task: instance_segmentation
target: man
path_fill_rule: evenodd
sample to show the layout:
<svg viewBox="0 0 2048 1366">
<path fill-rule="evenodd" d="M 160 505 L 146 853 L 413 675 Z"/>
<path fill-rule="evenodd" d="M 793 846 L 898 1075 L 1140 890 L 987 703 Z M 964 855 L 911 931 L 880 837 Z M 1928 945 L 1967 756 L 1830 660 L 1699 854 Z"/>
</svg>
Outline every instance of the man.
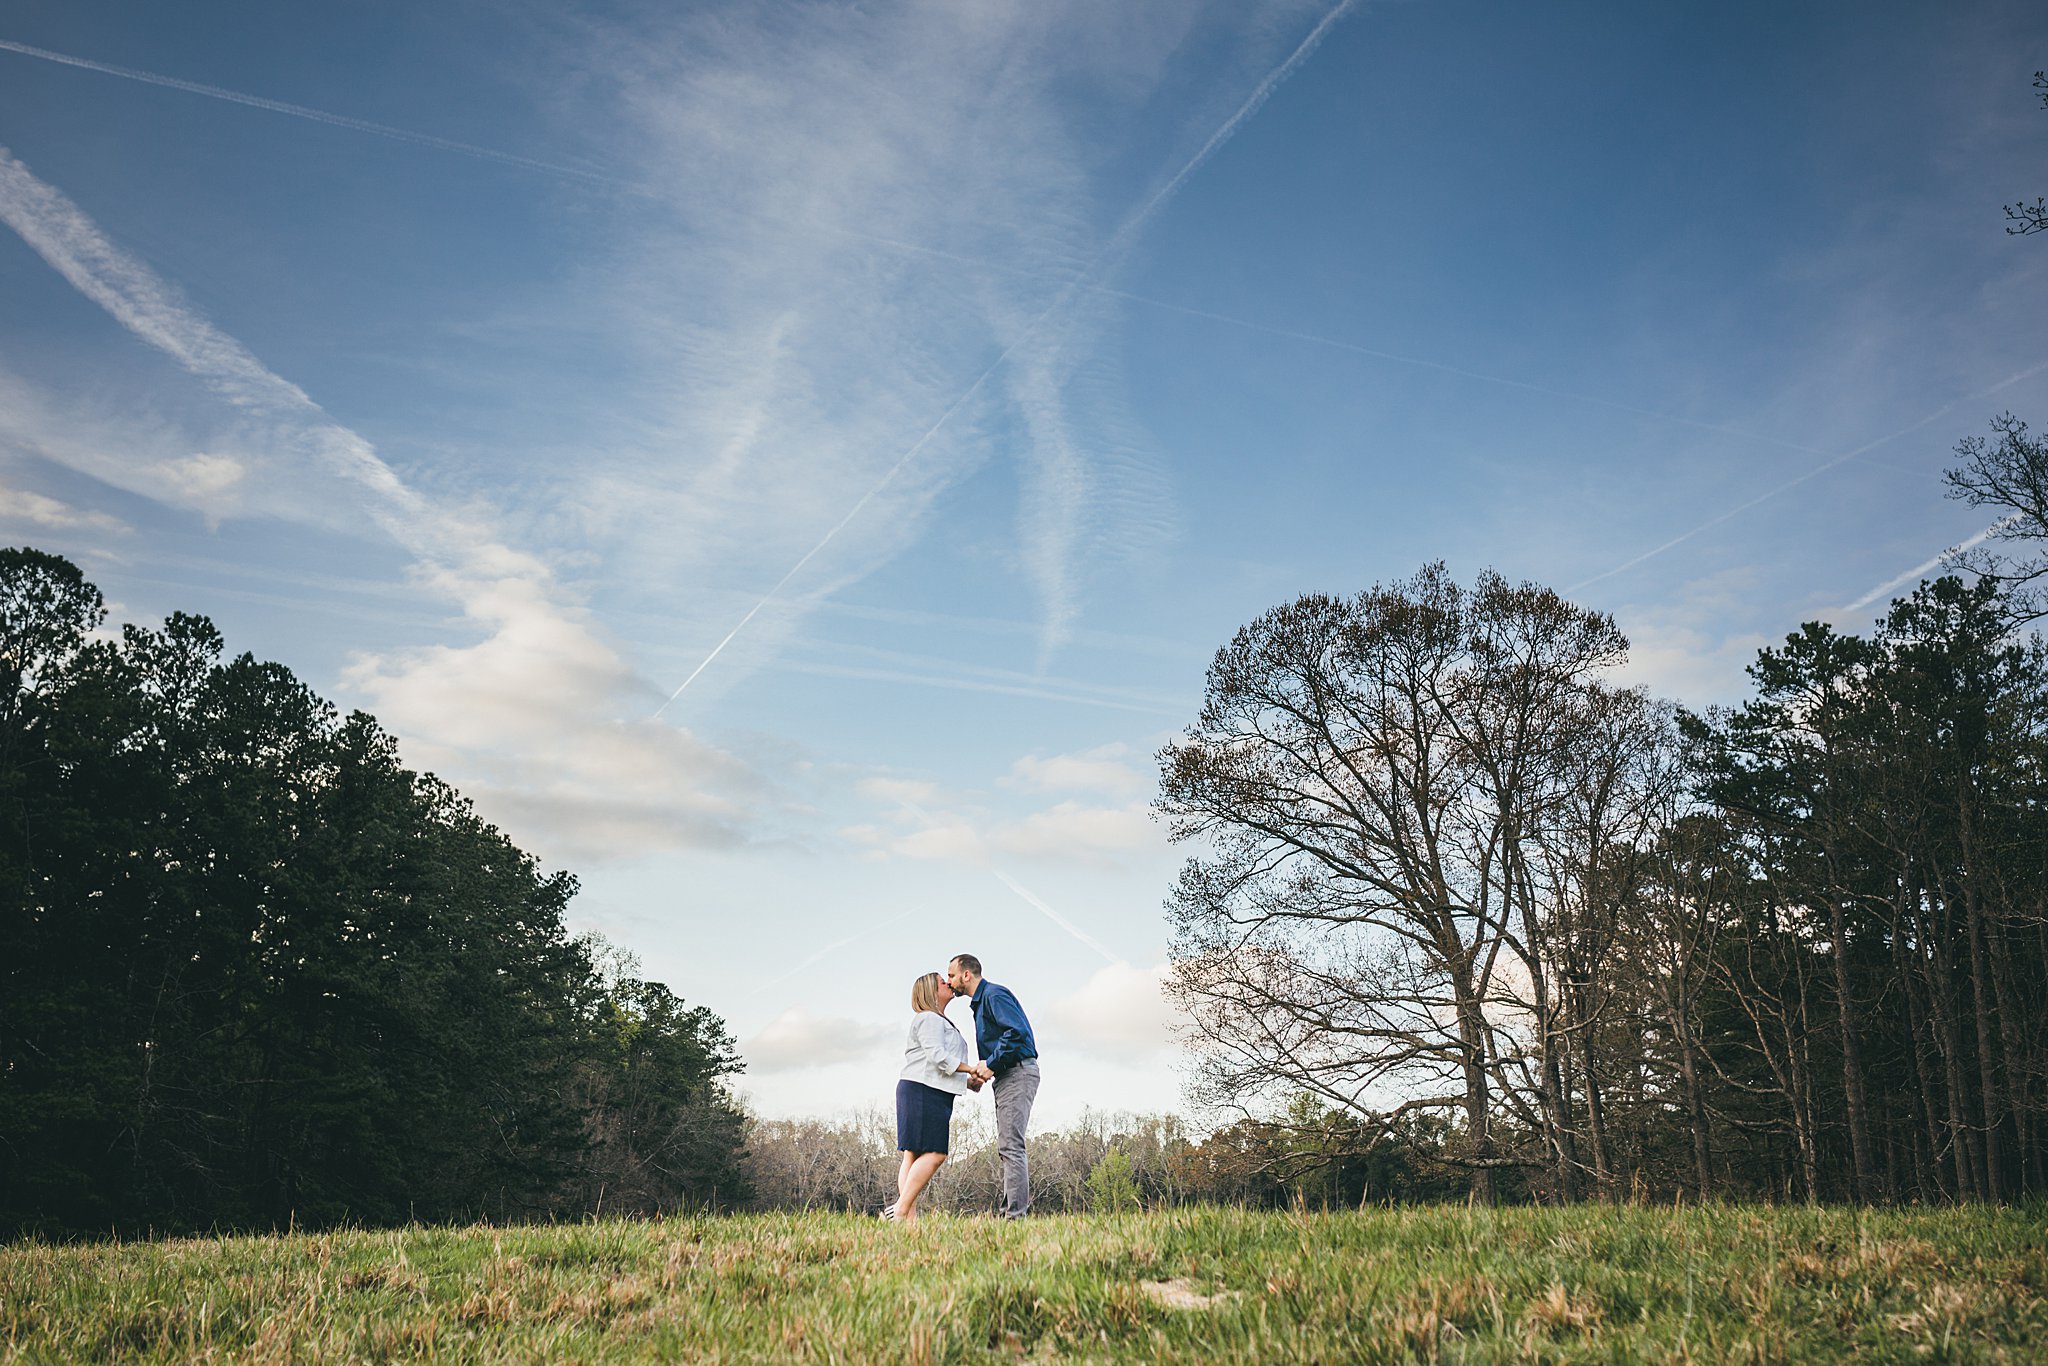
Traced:
<svg viewBox="0 0 2048 1366">
<path fill-rule="evenodd" d="M 948 962 L 947 981 L 955 993 L 971 998 L 980 1061 L 975 1073 L 983 1082 L 993 1082 L 998 1146 L 1003 1188 L 1002 1217 L 1014 1219 L 1027 1215 L 1031 1203 L 1026 1144 L 1027 1125 L 1040 1080 L 1035 1041 L 1030 1024 L 1014 994 L 1002 986 L 983 979 L 980 960 L 972 954 L 960 954 Z"/>
</svg>

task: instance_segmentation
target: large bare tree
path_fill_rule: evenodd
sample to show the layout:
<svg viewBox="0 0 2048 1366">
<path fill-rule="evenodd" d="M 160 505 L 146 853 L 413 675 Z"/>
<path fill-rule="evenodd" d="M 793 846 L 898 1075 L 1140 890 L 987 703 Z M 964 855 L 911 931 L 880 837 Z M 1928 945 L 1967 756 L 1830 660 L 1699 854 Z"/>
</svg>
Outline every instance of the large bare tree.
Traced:
<svg viewBox="0 0 2048 1366">
<path fill-rule="evenodd" d="M 1614 778 L 1630 762 L 1616 720 L 1644 709 L 1600 680 L 1625 657 L 1626 642 L 1609 617 L 1575 607 L 1550 590 L 1486 574 L 1466 590 L 1439 564 L 1349 599 L 1312 594 L 1260 616 L 1215 657 L 1198 720 L 1162 754 L 1162 810 L 1176 840 L 1195 845 L 1169 904 L 1177 927 L 1172 989 L 1191 1021 L 1200 1099 L 1241 1108 L 1306 1092 L 1378 1126 L 1419 1108 L 1458 1112 L 1478 1194 L 1490 1196 L 1489 1169 L 1529 1160 L 1495 1143 L 1500 1114 L 1541 1135 L 1566 1197 L 1581 1167 L 1562 1069 L 1592 990 L 1578 981 L 1576 1007 L 1561 999 L 1553 946 L 1581 947 L 1589 890 L 1603 895 L 1611 878 L 1597 868 L 1625 803 L 1589 796 L 1586 784 Z"/>
</svg>

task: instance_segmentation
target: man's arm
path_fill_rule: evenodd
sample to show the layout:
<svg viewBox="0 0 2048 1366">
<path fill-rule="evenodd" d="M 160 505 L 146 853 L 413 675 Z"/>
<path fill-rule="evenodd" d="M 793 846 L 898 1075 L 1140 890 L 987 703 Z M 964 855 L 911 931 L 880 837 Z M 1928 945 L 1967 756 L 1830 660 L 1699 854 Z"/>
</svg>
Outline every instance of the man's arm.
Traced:
<svg viewBox="0 0 2048 1366">
<path fill-rule="evenodd" d="M 988 991 L 988 998 L 983 1007 L 988 1024 L 992 1026 L 989 1043 L 983 1050 L 982 1064 L 995 1076 L 1001 1076 L 1017 1063 L 1026 1037 L 1026 1019 L 1016 998 L 1004 988 Z"/>
</svg>

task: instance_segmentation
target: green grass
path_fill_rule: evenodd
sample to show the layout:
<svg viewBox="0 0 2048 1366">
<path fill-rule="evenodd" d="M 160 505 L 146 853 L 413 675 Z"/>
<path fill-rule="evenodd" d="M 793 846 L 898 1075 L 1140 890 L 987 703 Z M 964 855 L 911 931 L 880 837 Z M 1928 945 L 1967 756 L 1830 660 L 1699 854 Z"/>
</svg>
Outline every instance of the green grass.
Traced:
<svg viewBox="0 0 2048 1366">
<path fill-rule="evenodd" d="M 769 1215 L 57 1246 L 35 1243 L 0 1246 L 0 1362 L 186 1361 L 832 1361 L 951 1362 L 1043 1357 L 1109 1361 L 1812 1361 L 2048 1361 L 2048 1213 L 2040 1209 L 1895 1211 L 1611 1208 L 1481 1210 L 1459 1207 L 1299 1214 L 1213 1209 L 1033 1219 L 1022 1224 L 932 1215 L 915 1231 L 843 1214 Z"/>
</svg>

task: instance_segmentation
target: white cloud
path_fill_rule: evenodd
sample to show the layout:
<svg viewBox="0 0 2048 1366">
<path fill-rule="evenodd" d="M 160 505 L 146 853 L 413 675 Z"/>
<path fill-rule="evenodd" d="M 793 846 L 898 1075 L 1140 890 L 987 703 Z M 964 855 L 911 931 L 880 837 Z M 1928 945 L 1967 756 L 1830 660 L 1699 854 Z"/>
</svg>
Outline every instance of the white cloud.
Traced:
<svg viewBox="0 0 2048 1366">
<path fill-rule="evenodd" d="M 1149 788 L 1152 779 L 1129 762 L 1130 748 L 1119 741 L 1081 752 L 1047 757 L 1032 755 L 1018 758 L 1004 782 L 1008 785 L 1036 791 L 1092 791 L 1122 797 L 1136 794 Z"/>
<path fill-rule="evenodd" d="M 212 505 L 223 495 L 244 479 L 249 471 L 242 461 L 232 456 L 202 452 L 177 460 L 166 462 L 158 468 L 166 481 L 191 501 L 203 505 Z"/>
<path fill-rule="evenodd" d="M 1695 706 L 1734 700 L 1747 690 L 1745 671 L 1760 648 L 1776 640 L 1756 631 L 1731 629 L 1731 624 L 1754 619 L 1753 605 L 1761 595 L 1756 571 L 1739 567 L 1689 582 L 1670 603 L 1622 608 L 1613 614 L 1630 642 L 1629 658 L 1616 679 L 1626 685 L 1647 687 L 1652 694 Z"/>
<path fill-rule="evenodd" d="M 1106 965 L 1095 972 L 1084 987 L 1044 1008 L 1042 1020 L 1034 1018 L 1034 1029 L 1062 1046 L 1112 1060 L 1146 1059 L 1176 1047 L 1172 1031 L 1174 1015 L 1161 990 L 1170 968 L 1164 963 L 1146 967 Z"/>
<path fill-rule="evenodd" d="M 529 565 L 524 573 L 491 580 L 437 573 L 435 591 L 463 602 L 466 616 L 486 633 L 476 644 L 356 656 L 345 676 L 420 763 L 457 772 L 478 806 L 522 842 L 551 857 L 594 859 L 667 847 L 719 847 L 739 843 L 755 823 L 750 804 L 765 792 L 749 766 L 680 728 L 647 720 L 649 689 L 581 611 L 564 602 L 544 571 Z"/>
<path fill-rule="evenodd" d="M 0 484 L 0 522 L 22 523 L 49 530 L 90 530 L 106 532 L 122 532 L 128 529 L 120 520 L 105 513 L 78 509 L 58 500 L 37 493 Z"/>
<path fill-rule="evenodd" d="M 1020 820 L 999 825 L 990 837 L 994 846 L 1007 852 L 1035 857 L 1093 861 L 1165 843 L 1163 831 L 1151 820 L 1147 807 L 1140 803 L 1117 807 L 1093 807 L 1066 800 L 1050 808 L 1034 812 Z"/>
<path fill-rule="evenodd" d="M 901 1034 L 891 1027 L 842 1018 L 816 1017 L 792 1006 L 774 1018 L 758 1032 L 740 1043 L 739 1050 L 751 1074 L 767 1074 L 823 1067 L 846 1062 L 873 1058 L 883 1053 Z"/>
<path fill-rule="evenodd" d="M 932 804 L 940 798 L 940 790 L 936 784 L 928 781 L 883 777 L 871 777 L 860 781 L 856 786 L 858 795 L 877 802 L 907 805 Z"/>
<path fill-rule="evenodd" d="M 1003 815 L 972 805 L 946 806 L 939 800 L 945 795 L 931 784 L 874 778 L 856 785 L 859 795 L 889 808 L 880 822 L 866 822 L 842 828 L 840 836 L 867 850 L 869 858 L 902 858 L 991 867 L 1000 855 L 1014 855 L 1036 860 L 1103 866 L 1140 850 L 1164 846 L 1164 833 L 1151 819 L 1147 805 L 1137 802 L 1114 806 L 1091 805 L 1071 799 L 1019 815 Z"/>
</svg>

